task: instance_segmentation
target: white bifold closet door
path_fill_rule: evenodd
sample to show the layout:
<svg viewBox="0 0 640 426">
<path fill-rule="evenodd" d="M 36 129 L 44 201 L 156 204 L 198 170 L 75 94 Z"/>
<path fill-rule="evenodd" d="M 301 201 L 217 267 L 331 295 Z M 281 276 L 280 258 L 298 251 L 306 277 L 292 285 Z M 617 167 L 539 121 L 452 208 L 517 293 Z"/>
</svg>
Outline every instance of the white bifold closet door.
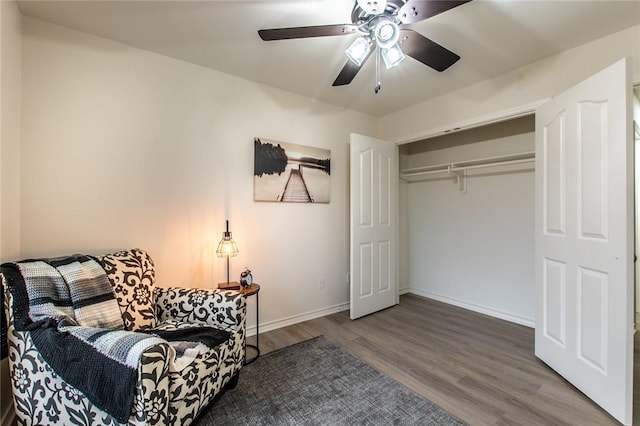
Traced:
<svg viewBox="0 0 640 426">
<path fill-rule="evenodd" d="M 536 110 L 536 235 L 535 270 L 537 287 L 535 345 L 536 355 L 623 424 L 630 425 L 632 420 L 633 338 L 633 248 L 634 238 L 631 79 L 631 63 L 624 59 L 555 97 Z"/>
</svg>

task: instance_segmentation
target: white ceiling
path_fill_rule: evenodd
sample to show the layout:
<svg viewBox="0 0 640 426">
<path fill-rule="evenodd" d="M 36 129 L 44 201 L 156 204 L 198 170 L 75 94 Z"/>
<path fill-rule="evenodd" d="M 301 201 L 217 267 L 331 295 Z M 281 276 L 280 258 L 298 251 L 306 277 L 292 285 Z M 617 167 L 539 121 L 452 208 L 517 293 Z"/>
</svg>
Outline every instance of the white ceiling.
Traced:
<svg viewBox="0 0 640 426">
<path fill-rule="evenodd" d="M 382 71 L 382 91 L 374 95 L 375 63 L 372 56 L 349 86 L 331 87 L 332 83 L 346 61 L 344 51 L 356 35 L 264 42 L 257 36 L 257 29 L 269 28 L 349 23 L 354 0 L 336 0 L 134 1 L 19 1 L 18 5 L 23 14 L 83 31 L 330 103 L 378 116 L 385 115 L 532 62 L 640 23 L 640 1 L 592 0 L 475 0 L 409 27 L 460 55 L 462 59 L 440 74 L 409 57 L 395 69 Z"/>
</svg>

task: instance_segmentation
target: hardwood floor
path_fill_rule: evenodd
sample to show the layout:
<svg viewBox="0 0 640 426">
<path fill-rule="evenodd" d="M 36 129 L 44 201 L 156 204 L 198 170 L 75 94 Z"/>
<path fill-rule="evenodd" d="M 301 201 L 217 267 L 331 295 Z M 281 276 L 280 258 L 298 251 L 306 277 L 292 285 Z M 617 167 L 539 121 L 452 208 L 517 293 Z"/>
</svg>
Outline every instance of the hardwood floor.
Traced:
<svg viewBox="0 0 640 426">
<path fill-rule="evenodd" d="M 471 425 L 620 425 L 615 420 L 534 356 L 534 330 L 528 328 L 411 294 L 401 296 L 399 305 L 351 322 L 346 311 L 261 334 L 260 339 L 262 354 L 317 336 L 322 335 L 369 364 Z M 640 425 L 639 388 L 635 386 L 634 405 L 639 408 L 635 410 L 634 424 Z M 639 363 L 638 340 L 636 336 L 635 366 Z M 637 367 L 634 382 L 639 385 L 640 381 Z"/>
</svg>

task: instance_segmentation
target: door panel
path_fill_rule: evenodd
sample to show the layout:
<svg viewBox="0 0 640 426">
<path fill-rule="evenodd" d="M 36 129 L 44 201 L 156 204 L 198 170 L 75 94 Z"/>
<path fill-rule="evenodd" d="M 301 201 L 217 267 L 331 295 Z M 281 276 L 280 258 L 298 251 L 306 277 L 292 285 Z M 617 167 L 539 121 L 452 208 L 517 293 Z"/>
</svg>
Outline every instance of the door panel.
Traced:
<svg viewBox="0 0 640 426">
<path fill-rule="evenodd" d="M 536 110 L 536 278 L 537 288 L 535 350 L 537 356 L 624 424 L 631 424 L 633 360 L 633 205 L 630 62 L 622 60 L 554 98 Z"/>
<path fill-rule="evenodd" d="M 374 154 L 373 149 L 367 149 L 357 153 L 359 168 L 355 169 L 358 174 L 358 180 L 359 186 L 354 194 L 357 194 L 359 198 L 359 202 L 358 207 L 360 220 L 358 226 L 361 227 L 369 227 L 373 226 L 372 218 L 373 214 L 373 156 Z"/>
<path fill-rule="evenodd" d="M 579 212 L 578 223 L 579 233 L 582 238 L 593 238 L 606 240 L 608 219 L 607 215 L 608 205 L 608 175 L 607 171 L 609 142 L 607 131 L 607 102 L 580 102 L 577 109 L 578 129 L 577 147 L 578 151 L 578 198 Z"/>
<path fill-rule="evenodd" d="M 565 195 L 566 191 L 565 178 L 565 160 L 564 127 L 565 115 L 563 110 L 545 127 L 544 144 L 543 148 L 545 158 L 547 159 L 544 178 L 545 178 L 543 187 L 544 193 L 543 197 L 545 217 L 545 233 L 550 234 L 565 235 Z"/>
<path fill-rule="evenodd" d="M 379 263 L 378 261 L 379 271 L 378 270 L 379 277 L 378 284 L 379 282 L 378 291 L 380 292 L 384 292 L 392 290 L 391 286 L 393 281 L 392 276 L 392 270 L 390 269 L 392 256 L 391 251 L 391 245 L 390 241 L 383 241 L 378 244 L 378 248 L 379 252 L 378 255 Z"/>
<path fill-rule="evenodd" d="M 543 284 L 544 298 L 543 328 L 544 328 L 544 336 L 564 348 L 566 344 L 566 313 L 564 309 L 566 302 L 566 268 L 564 263 L 547 259 L 544 259 L 544 280 Z"/>
<path fill-rule="evenodd" d="M 373 280 L 373 252 L 371 243 L 360 243 L 360 260 L 359 258 L 360 273 L 359 277 L 356 275 L 360 290 L 358 294 L 359 298 L 367 297 L 373 295 L 373 290 L 372 286 Z"/>
<path fill-rule="evenodd" d="M 392 156 L 386 155 L 378 152 L 378 159 L 379 163 L 378 172 L 378 192 L 379 196 L 378 209 L 378 226 L 391 226 L 390 220 L 392 216 L 391 211 L 393 206 L 392 193 L 392 183 L 391 174 L 392 166 L 391 161 L 396 159 Z"/>
<path fill-rule="evenodd" d="M 608 337 L 607 333 L 608 285 L 608 274 L 601 272 L 579 267 L 577 284 L 578 294 L 578 357 L 595 369 L 604 374 L 607 372 L 607 355 Z"/>
<path fill-rule="evenodd" d="M 359 135 L 351 134 L 351 292 L 350 303 L 352 320 L 398 303 L 396 259 L 397 235 L 396 229 L 398 176 L 397 167 L 397 147 L 391 143 Z"/>
</svg>

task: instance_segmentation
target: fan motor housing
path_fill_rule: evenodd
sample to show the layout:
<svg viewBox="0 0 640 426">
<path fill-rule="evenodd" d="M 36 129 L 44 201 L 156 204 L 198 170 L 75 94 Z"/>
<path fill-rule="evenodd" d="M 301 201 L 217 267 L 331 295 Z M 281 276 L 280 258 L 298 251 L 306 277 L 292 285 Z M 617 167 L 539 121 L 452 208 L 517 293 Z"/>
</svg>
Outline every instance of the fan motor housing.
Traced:
<svg viewBox="0 0 640 426">
<path fill-rule="evenodd" d="M 378 14 L 370 14 L 361 8 L 357 1 L 355 2 L 351 17 L 353 24 L 357 25 L 360 32 L 369 35 L 372 29 L 371 24 L 377 17 L 384 16 L 399 24 L 400 22 L 397 16 L 398 10 L 405 4 L 405 0 L 388 0 L 384 11 Z"/>
</svg>

